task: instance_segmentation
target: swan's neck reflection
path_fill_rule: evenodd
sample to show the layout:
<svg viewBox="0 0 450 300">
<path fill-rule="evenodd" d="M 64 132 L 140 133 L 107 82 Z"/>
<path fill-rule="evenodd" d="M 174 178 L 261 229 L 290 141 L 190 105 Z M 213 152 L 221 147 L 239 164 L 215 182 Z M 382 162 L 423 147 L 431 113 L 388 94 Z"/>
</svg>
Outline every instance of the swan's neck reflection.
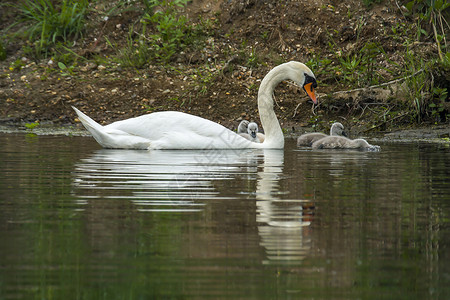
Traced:
<svg viewBox="0 0 450 300">
<path fill-rule="evenodd" d="M 266 250 L 268 259 L 263 263 L 284 263 L 291 264 L 301 262 L 310 250 L 310 240 L 307 235 L 310 222 L 304 219 L 303 214 L 303 206 L 306 202 L 300 199 L 284 200 L 279 198 L 279 182 L 283 173 L 284 153 L 282 150 L 264 150 L 264 158 L 262 171 L 258 173 L 258 177 L 256 195 L 258 231 L 261 238 L 261 244 Z"/>
</svg>

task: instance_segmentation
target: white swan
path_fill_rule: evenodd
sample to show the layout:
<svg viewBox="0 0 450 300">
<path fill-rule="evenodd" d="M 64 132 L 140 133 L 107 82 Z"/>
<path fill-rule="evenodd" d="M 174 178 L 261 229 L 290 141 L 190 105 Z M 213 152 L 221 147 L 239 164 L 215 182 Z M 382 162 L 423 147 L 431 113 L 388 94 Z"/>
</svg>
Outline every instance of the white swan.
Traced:
<svg viewBox="0 0 450 300">
<path fill-rule="evenodd" d="M 370 145 L 366 140 L 362 139 L 356 139 L 352 140 L 345 137 L 339 136 L 328 136 L 317 141 L 312 144 L 312 149 L 358 149 L 370 151 L 380 151 L 380 146 L 374 145 Z"/>
<path fill-rule="evenodd" d="M 314 89 L 317 85 L 313 72 L 306 66 L 300 62 L 292 61 L 280 65 L 272 69 L 262 80 L 258 93 L 258 107 L 262 126 L 265 132 L 265 141 L 261 143 L 255 143 L 251 142 L 232 131 L 219 124 L 197 116 L 175 111 L 157 112 L 137 117 L 115 122 L 106 126 L 102 126 L 74 107 L 79 119 L 100 145 L 106 148 L 133 149 L 232 149 L 255 148 L 271 148 L 280 149 L 284 147 L 284 137 L 277 118 L 273 109 L 273 103 L 272 94 L 276 86 L 283 80 L 291 80 L 302 87 L 313 101 L 317 103 Z"/>
<path fill-rule="evenodd" d="M 314 133 L 310 133 L 304 134 L 298 137 L 297 142 L 297 146 L 306 146 L 310 147 L 314 142 L 327 136 L 329 136 L 323 133 L 315 132 Z M 346 134 L 344 130 L 344 126 L 340 123 L 338 122 L 334 122 L 336 123 L 333 123 L 330 129 L 330 136 L 346 136 Z"/>
<path fill-rule="evenodd" d="M 258 125 L 254 122 L 250 122 L 246 120 L 244 120 L 239 123 L 238 130 L 237 129 L 238 134 L 247 139 L 253 142 L 258 143 L 263 143 L 265 139 L 265 135 L 257 131 L 259 131 Z"/>
</svg>

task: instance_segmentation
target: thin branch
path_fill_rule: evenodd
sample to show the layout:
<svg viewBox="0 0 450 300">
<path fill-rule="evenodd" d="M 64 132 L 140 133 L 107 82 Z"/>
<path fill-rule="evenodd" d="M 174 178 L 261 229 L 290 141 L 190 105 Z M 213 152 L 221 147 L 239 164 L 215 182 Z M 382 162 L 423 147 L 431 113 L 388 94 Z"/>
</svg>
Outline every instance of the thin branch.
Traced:
<svg viewBox="0 0 450 300">
<path fill-rule="evenodd" d="M 430 19 L 430 23 L 431 22 L 434 34 L 436 43 L 438 50 L 438 54 L 441 61 L 443 61 L 443 56 L 442 54 L 440 42 L 439 43 L 438 36 L 436 26 L 437 18 L 436 14 L 432 13 L 432 15 Z M 434 23 L 433 21 L 434 19 Z"/>
<path fill-rule="evenodd" d="M 144 39 L 148 41 L 152 41 L 152 40 L 148 38 L 144 35 L 134 30 L 133 33 L 134 33 L 139 36 L 139 37 Z"/>
<path fill-rule="evenodd" d="M 389 122 L 391 122 L 395 120 L 406 116 L 410 114 L 410 112 L 406 112 L 402 114 L 400 114 L 397 116 L 389 120 L 384 121 L 379 124 L 367 129 L 361 132 L 367 132 L 379 127 Z"/>
<path fill-rule="evenodd" d="M 439 22 L 441 29 L 442 35 L 443 33 L 442 37 L 443 35 L 444 45 L 445 49 L 447 49 L 447 43 L 446 36 L 443 24 L 443 20 L 442 22 L 443 18 L 445 22 L 446 22 L 441 13 L 440 11 L 438 14 Z M 448 23 L 447 24 L 448 26 Z"/>
<path fill-rule="evenodd" d="M 405 20 L 406 20 L 406 17 L 404 13 L 402 8 L 399 6 L 398 1 L 395 1 L 395 3 L 402 15 Z"/>
<path fill-rule="evenodd" d="M 402 81 L 417 75 L 425 70 L 421 69 L 419 70 L 413 74 L 405 77 L 394 80 L 384 83 L 363 88 L 359 88 L 351 90 L 344 91 L 340 91 L 332 93 L 332 95 L 349 93 L 359 91 L 363 91 L 386 86 L 391 85 L 398 82 Z"/>
<path fill-rule="evenodd" d="M 297 110 L 301 104 L 300 102 L 296 107 L 294 111 L 294 113 L 292 117 L 293 118 L 296 116 L 297 112 Z"/>
<path fill-rule="evenodd" d="M 272 97 L 277 107 L 281 109 L 281 107 L 279 105 L 275 96 L 275 93 L 272 93 Z"/>
<path fill-rule="evenodd" d="M 221 71 L 222 69 L 222 73 L 225 73 L 228 69 L 229 65 L 238 58 L 238 55 L 235 55 L 231 57 L 225 64 L 222 68 Z"/>
</svg>

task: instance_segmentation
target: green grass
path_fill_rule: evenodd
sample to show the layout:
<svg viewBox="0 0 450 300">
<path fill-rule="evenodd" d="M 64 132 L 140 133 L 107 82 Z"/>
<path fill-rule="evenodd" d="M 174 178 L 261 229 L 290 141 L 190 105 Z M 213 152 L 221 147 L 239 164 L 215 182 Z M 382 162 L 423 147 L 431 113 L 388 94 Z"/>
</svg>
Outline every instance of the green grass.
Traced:
<svg viewBox="0 0 450 300">
<path fill-rule="evenodd" d="M 82 34 L 88 9 L 89 0 L 64 0 L 58 5 L 54 5 L 52 1 L 48 0 L 26 0 L 16 7 L 20 10 L 20 18 L 15 25 L 24 24 L 24 33 L 33 44 L 34 52 L 38 59 L 41 54 L 47 56 L 50 47 L 60 41 L 66 42 L 70 39 L 78 39 Z"/>
<path fill-rule="evenodd" d="M 180 53 L 188 47 L 193 48 L 201 46 L 213 24 L 207 20 L 200 19 L 195 26 L 182 12 L 188 0 L 143 0 L 145 11 L 139 23 L 129 31 L 126 47 L 118 50 L 118 54 L 119 61 L 122 65 L 137 68 L 141 68 L 151 61 L 167 64 L 171 62 L 177 53 Z"/>
<path fill-rule="evenodd" d="M 437 123 L 450 121 L 450 114 L 445 108 L 449 98 L 447 89 L 448 81 L 441 78 L 448 78 L 450 71 L 450 55 L 445 34 L 450 29 L 450 25 L 444 21 L 445 9 L 450 8 L 450 2 L 441 0 L 437 1 L 414 0 L 407 3 L 408 14 L 415 18 L 416 23 L 400 22 L 385 32 L 387 36 L 403 48 L 403 52 L 399 52 L 401 59 L 392 60 L 381 45 L 363 39 L 357 34 L 356 41 L 351 49 L 339 48 L 338 44 L 333 39 L 334 34 L 329 33 L 328 49 L 324 50 L 324 54 L 315 53 L 306 64 L 313 69 L 322 86 L 327 84 L 337 86 L 342 90 L 349 90 L 379 85 L 395 79 L 406 85 L 408 94 L 405 101 L 397 101 L 380 110 L 380 118 L 389 119 L 396 114 L 395 109 L 406 110 L 410 123 L 418 123 L 432 119 Z M 417 52 L 417 46 L 424 42 L 429 43 L 430 41 L 435 42 L 437 54 L 428 54 Z M 379 1 L 363 1 L 368 7 Z M 357 31 L 363 30 L 363 25 Z"/>
</svg>

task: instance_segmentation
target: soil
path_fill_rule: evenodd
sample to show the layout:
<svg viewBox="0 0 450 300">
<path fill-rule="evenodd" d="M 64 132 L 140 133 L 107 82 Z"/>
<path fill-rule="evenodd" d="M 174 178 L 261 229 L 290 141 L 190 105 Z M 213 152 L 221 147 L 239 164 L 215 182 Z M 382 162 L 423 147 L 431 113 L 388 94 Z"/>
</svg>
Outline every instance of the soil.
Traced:
<svg viewBox="0 0 450 300">
<path fill-rule="evenodd" d="M 268 0 L 195 0 L 189 2 L 185 12 L 191 20 L 211 20 L 215 30 L 203 49 L 188 49 L 176 55 L 170 65 L 149 64 L 141 69 L 123 68 L 111 59 L 117 52 L 107 41 L 119 48 L 126 44 L 129 30 L 135 24 L 142 12 L 135 10 L 124 10 L 105 19 L 105 13 L 120 1 L 98 1 L 96 9 L 90 14 L 85 33 L 72 50 L 80 56 L 79 67 L 71 73 L 61 70 L 52 58 L 35 61 L 25 55 L 23 47 L 26 42 L 16 39 L 6 42 L 7 59 L 0 62 L 0 125 L 34 123 L 59 125 L 75 124 L 80 125 L 71 106 L 75 106 L 102 124 L 163 110 L 176 110 L 194 114 L 235 129 L 242 119 L 259 121 L 256 99 L 260 81 L 270 69 L 282 62 L 293 60 L 306 62 L 315 56 L 330 58 L 336 54 L 329 45 L 330 41 L 347 54 L 360 49 L 368 41 L 377 42 L 386 52 L 384 66 L 403 62 L 404 45 L 402 40 L 395 40 L 385 32 L 401 23 L 414 24 L 415 19 L 408 19 L 396 1 L 385 1 L 370 8 L 358 0 L 340 1 L 336 0 L 290 1 Z M 376 132 L 393 130 L 409 124 L 400 118 L 386 122 L 380 119 L 380 107 L 393 97 L 377 98 L 374 93 L 340 94 L 335 92 L 348 90 L 352 87 L 340 86 L 334 79 L 334 74 L 323 74 L 318 79 L 319 106 L 314 107 L 304 91 L 290 82 L 282 82 L 275 91 L 275 110 L 281 125 L 287 132 L 295 134 L 308 129 L 326 129 L 332 121 L 340 121 L 356 134 L 369 134 Z M 4 8 L 0 13 L 0 30 L 4 32 L 17 16 L 17 10 Z M 416 45 L 413 51 L 436 55 L 437 50 L 430 36 Z M 251 66 L 248 61 L 251 53 L 265 60 Z M 385 73 L 386 82 L 395 79 L 395 74 Z M 198 74 L 200 65 L 204 71 Z"/>
</svg>

